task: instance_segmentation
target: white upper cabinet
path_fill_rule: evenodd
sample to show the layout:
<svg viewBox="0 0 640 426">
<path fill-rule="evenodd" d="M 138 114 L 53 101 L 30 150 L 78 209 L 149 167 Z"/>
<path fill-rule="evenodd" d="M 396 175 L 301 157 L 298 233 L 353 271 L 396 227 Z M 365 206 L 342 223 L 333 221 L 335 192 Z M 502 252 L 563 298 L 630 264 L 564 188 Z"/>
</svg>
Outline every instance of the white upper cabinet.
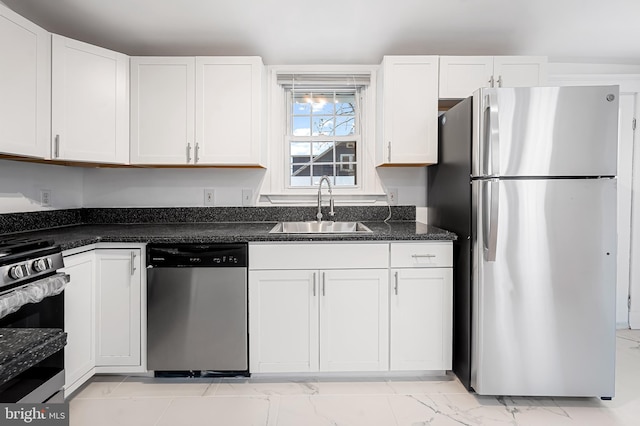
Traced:
<svg viewBox="0 0 640 426">
<path fill-rule="evenodd" d="M 52 39 L 52 158 L 64 160 L 126 164 L 129 159 L 129 104 L 128 87 L 129 57 L 123 54 L 53 34 Z"/>
<path fill-rule="evenodd" d="M 476 90 L 483 87 L 523 87 L 542 86 L 546 84 L 547 76 L 547 58 L 538 56 L 440 56 L 439 99 L 450 99 L 465 98 L 469 96 Z"/>
<path fill-rule="evenodd" d="M 263 123 L 263 97 L 262 93 L 264 76 L 262 60 L 258 57 L 197 57 L 196 62 L 196 132 L 196 142 L 197 152 L 195 158 L 197 164 L 246 165 L 264 165 L 263 157 L 264 151 L 261 146 Z"/>
<path fill-rule="evenodd" d="M 49 156 L 51 115 L 51 77 L 50 68 L 51 46 L 49 33 L 0 4 L 0 153 L 44 158 Z"/>
<path fill-rule="evenodd" d="M 131 137 L 130 158 L 131 164 L 193 164 L 193 153 L 195 145 L 194 129 L 195 59 L 191 57 L 131 57 Z"/>
<path fill-rule="evenodd" d="M 378 121 L 379 125 L 376 152 L 376 165 L 425 165 L 437 163 L 438 60 L 438 56 L 385 56 L 382 63 L 378 88 Z"/>
<path fill-rule="evenodd" d="M 260 57 L 187 57 L 181 58 L 163 57 L 134 57 L 131 61 L 131 164 L 211 165 L 236 165 L 249 166 L 264 165 L 263 136 L 263 67 Z"/>
</svg>

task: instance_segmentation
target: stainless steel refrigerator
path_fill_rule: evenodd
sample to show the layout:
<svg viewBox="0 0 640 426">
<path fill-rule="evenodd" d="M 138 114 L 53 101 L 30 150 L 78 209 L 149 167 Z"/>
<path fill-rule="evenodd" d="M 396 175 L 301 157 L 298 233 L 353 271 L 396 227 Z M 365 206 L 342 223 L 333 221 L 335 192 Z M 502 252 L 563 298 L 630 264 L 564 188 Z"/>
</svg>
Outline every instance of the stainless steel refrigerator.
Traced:
<svg viewBox="0 0 640 426">
<path fill-rule="evenodd" d="M 440 116 L 439 163 L 428 168 L 428 189 L 429 223 L 458 233 L 459 238 L 454 249 L 454 328 L 453 369 L 465 386 L 483 395 L 592 396 L 607 398 L 614 397 L 616 253 L 616 201 L 618 86 L 596 87 L 482 88 Z"/>
</svg>

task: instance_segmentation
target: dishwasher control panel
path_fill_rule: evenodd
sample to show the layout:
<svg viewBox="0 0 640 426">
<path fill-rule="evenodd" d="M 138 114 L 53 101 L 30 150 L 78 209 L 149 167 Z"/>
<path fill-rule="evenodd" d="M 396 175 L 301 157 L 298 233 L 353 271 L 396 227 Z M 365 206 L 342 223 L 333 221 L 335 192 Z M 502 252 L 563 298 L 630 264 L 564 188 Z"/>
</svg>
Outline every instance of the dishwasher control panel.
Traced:
<svg viewBox="0 0 640 426">
<path fill-rule="evenodd" d="M 248 255 L 247 244 L 235 243 L 221 244 L 149 244 L 147 247 L 147 267 L 247 267 L 248 261 Z"/>
</svg>

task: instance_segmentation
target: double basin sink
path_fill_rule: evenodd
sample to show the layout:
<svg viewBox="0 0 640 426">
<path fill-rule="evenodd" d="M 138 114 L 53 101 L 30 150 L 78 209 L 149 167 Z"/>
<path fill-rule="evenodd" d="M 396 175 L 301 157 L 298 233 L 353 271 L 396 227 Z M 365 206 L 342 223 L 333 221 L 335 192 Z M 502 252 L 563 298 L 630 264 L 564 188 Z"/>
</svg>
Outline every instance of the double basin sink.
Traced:
<svg viewBox="0 0 640 426">
<path fill-rule="evenodd" d="M 278 222 L 270 231 L 270 233 L 281 234 L 350 234 L 370 233 L 373 231 L 360 222 L 351 222 L 313 221 L 306 221 L 304 222 Z"/>
</svg>

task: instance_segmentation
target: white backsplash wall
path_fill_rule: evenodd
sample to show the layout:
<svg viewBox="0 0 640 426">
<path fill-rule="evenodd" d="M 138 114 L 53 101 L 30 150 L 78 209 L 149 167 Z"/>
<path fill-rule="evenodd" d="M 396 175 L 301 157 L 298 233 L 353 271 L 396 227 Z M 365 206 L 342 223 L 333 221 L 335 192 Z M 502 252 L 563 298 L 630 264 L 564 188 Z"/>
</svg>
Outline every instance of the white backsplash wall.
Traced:
<svg viewBox="0 0 640 426">
<path fill-rule="evenodd" d="M 80 208 L 83 203 L 83 169 L 79 168 L 5 160 L 0 160 L 0 214 L 5 213 L 24 212 L 57 209 Z M 50 200 L 51 206 L 47 207 L 40 204 L 40 190 L 50 190 Z"/>
<path fill-rule="evenodd" d="M 84 169 L 84 207 L 193 207 L 204 206 L 204 198 L 205 188 L 214 189 L 214 206 L 242 206 L 242 189 L 250 189 L 255 197 L 265 172 L 263 169 L 242 168 L 207 168 L 195 169 L 146 168 L 142 169 Z"/>
<path fill-rule="evenodd" d="M 385 191 L 386 192 L 394 188 L 398 190 L 398 200 L 397 205 L 414 205 L 418 207 L 423 207 L 427 206 L 427 167 L 382 167 L 377 170 Z"/>
<path fill-rule="evenodd" d="M 83 207 L 191 207 L 204 206 L 204 192 L 206 188 L 214 188 L 214 206 L 242 206 L 242 190 L 247 189 L 252 191 L 254 198 L 250 204 L 253 205 L 265 173 L 263 169 L 240 168 L 182 169 L 85 169 L 84 178 Z M 398 205 L 407 205 L 426 206 L 426 169 L 422 167 L 410 168 L 384 168 L 378 169 L 381 179 L 386 188 L 398 188 Z"/>
<path fill-rule="evenodd" d="M 214 188 L 214 206 L 243 206 L 242 189 L 250 189 L 254 195 L 253 205 L 265 173 L 264 169 L 238 168 L 185 169 L 153 168 L 135 169 L 113 168 L 85 168 L 4 160 L 0 160 L 0 214 L 43 210 L 88 207 L 191 207 L 204 206 L 204 188 Z M 426 167 L 410 167 L 406 168 L 379 168 L 378 172 L 385 189 L 394 188 L 398 191 L 398 205 L 426 206 Z M 51 191 L 51 206 L 43 207 L 40 203 L 40 193 L 43 189 Z"/>
</svg>

